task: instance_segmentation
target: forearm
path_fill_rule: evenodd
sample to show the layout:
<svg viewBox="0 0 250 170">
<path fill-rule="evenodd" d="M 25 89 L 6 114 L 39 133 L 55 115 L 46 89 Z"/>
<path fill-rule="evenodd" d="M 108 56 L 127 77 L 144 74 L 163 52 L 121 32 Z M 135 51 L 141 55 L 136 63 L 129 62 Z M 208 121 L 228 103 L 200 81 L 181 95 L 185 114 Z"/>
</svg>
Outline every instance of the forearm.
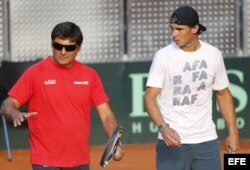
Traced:
<svg viewBox="0 0 250 170">
<path fill-rule="evenodd" d="M 157 127 L 161 124 L 165 122 L 162 116 L 156 100 L 156 96 L 154 96 L 148 95 L 146 92 L 144 99 L 144 103 L 146 110 L 148 114 L 148 115 L 152 121 Z"/>
<path fill-rule="evenodd" d="M 145 105 L 148 115 L 152 121 L 157 127 L 161 124 L 165 122 L 164 121 L 160 112 L 159 108 L 158 108 L 157 104 L 156 104 L 153 102 L 149 102 L 145 101 Z"/>
<path fill-rule="evenodd" d="M 221 92 L 216 95 L 220 110 L 221 114 L 225 121 L 228 129 L 229 135 L 238 135 L 238 130 L 236 122 L 236 116 L 233 99 L 229 90 L 227 89 L 224 90 L 226 91 Z"/>
<path fill-rule="evenodd" d="M 105 132 L 106 135 L 110 138 L 113 132 L 118 125 L 116 118 L 114 114 L 115 113 L 110 113 L 103 122 L 103 128 Z"/>
<path fill-rule="evenodd" d="M 105 103 L 100 105 L 96 108 L 99 115 L 100 119 L 102 123 L 103 128 L 105 133 L 108 137 L 112 137 L 111 136 L 114 130 L 118 125 L 118 123 L 115 115 L 111 109 L 108 103 Z"/>
<path fill-rule="evenodd" d="M 234 153 L 238 151 L 239 147 L 239 137 L 237 125 L 236 120 L 236 114 L 235 112 L 233 99 L 231 94 L 228 88 L 226 88 L 226 89 L 218 91 L 216 93 L 217 100 L 219 105 L 221 114 L 225 121 L 227 126 L 229 135 L 226 140 L 226 150 L 230 153 Z"/>
<path fill-rule="evenodd" d="M 1 112 L 8 120 L 12 120 L 13 115 L 17 114 L 21 111 L 19 111 L 20 104 L 19 104 L 12 98 L 9 97 L 3 101 L 1 108 Z"/>
</svg>

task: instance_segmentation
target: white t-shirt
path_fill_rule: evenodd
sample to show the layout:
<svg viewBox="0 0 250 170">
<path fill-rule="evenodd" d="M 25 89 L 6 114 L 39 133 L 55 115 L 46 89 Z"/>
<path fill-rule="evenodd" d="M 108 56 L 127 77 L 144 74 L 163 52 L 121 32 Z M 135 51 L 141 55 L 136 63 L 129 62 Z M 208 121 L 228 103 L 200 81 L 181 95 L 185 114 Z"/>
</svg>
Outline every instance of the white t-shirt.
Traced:
<svg viewBox="0 0 250 170">
<path fill-rule="evenodd" d="M 201 46 L 202 47 L 194 52 L 186 52 L 179 48 L 174 42 L 164 48 L 161 49 L 156 53 L 151 66 L 147 82 L 147 86 L 161 88 L 160 94 L 158 97 L 158 104 L 162 115 L 164 119 L 171 127 L 177 131 L 181 138 L 181 143 L 198 143 L 216 139 L 217 135 L 215 125 L 212 119 L 212 96 L 213 90 L 220 90 L 225 88 L 229 85 L 229 81 L 227 75 L 222 55 L 218 49 L 200 40 Z M 159 133 L 158 138 L 162 139 L 161 133 Z"/>
</svg>

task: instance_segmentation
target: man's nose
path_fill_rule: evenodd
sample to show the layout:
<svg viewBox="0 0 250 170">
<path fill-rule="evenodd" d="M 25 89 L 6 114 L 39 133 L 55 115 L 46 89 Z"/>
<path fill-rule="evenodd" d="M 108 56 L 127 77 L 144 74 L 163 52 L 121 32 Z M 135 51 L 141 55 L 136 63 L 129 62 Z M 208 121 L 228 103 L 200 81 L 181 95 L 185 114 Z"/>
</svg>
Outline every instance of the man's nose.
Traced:
<svg viewBox="0 0 250 170">
<path fill-rule="evenodd" d="M 178 34 L 177 30 L 172 30 L 172 34 L 171 32 L 172 36 L 173 37 L 174 37 Z"/>
<path fill-rule="evenodd" d="M 64 46 L 60 51 L 62 55 L 63 54 L 66 54 L 66 50 Z"/>
</svg>

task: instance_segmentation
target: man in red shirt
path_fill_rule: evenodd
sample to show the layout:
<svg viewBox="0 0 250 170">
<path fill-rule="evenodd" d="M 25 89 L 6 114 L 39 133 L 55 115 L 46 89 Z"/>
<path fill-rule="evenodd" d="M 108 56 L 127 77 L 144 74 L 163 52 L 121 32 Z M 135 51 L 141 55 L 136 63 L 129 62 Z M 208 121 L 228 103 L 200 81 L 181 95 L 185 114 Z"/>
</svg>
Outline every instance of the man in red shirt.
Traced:
<svg viewBox="0 0 250 170">
<path fill-rule="evenodd" d="M 53 55 L 46 58 L 28 68 L 8 93 L 8 96 L 2 104 L 1 111 L 6 117 L 13 121 L 15 127 L 21 125 L 23 121 L 28 120 L 30 142 L 31 162 L 33 170 L 57 170 L 65 168 L 68 170 L 89 170 L 90 158 L 90 146 L 89 142 L 90 132 L 90 120 L 91 106 L 95 107 L 99 116 L 106 135 L 110 137 L 115 128 L 118 124 L 115 115 L 112 111 L 108 103 L 109 99 L 104 89 L 100 78 L 96 71 L 84 64 L 79 62 L 75 59 L 78 53 L 81 49 L 83 38 L 81 30 L 76 24 L 69 22 L 64 22 L 56 25 L 53 30 L 51 35 Z M 122 159 L 124 152 L 122 147 L 118 146 L 117 151 L 113 159 L 118 161 Z M 22 112 L 18 109 L 24 104 L 28 105 L 28 112 Z"/>
</svg>

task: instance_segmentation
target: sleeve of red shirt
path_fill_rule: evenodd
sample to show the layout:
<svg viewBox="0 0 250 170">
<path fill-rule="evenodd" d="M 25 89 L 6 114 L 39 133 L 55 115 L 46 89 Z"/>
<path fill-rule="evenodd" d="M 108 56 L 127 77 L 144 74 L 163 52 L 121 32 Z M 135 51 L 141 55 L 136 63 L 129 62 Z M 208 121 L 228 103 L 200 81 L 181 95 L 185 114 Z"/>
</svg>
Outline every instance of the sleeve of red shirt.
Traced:
<svg viewBox="0 0 250 170">
<path fill-rule="evenodd" d="M 23 105 L 24 104 L 28 101 L 33 92 L 32 83 L 32 75 L 30 73 L 29 69 L 25 71 L 12 87 L 9 91 L 8 94 L 8 95 L 16 99 L 19 103 Z"/>
<path fill-rule="evenodd" d="M 94 72 L 93 83 L 92 82 L 91 93 L 91 99 L 94 106 L 97 106 L 104 103 L 109 102 L 110 99 L 109 98 L 104 89 L 103 84 L 101 80 L 101 79 L 97 73 L 98 72 Z"/>
</svg>

